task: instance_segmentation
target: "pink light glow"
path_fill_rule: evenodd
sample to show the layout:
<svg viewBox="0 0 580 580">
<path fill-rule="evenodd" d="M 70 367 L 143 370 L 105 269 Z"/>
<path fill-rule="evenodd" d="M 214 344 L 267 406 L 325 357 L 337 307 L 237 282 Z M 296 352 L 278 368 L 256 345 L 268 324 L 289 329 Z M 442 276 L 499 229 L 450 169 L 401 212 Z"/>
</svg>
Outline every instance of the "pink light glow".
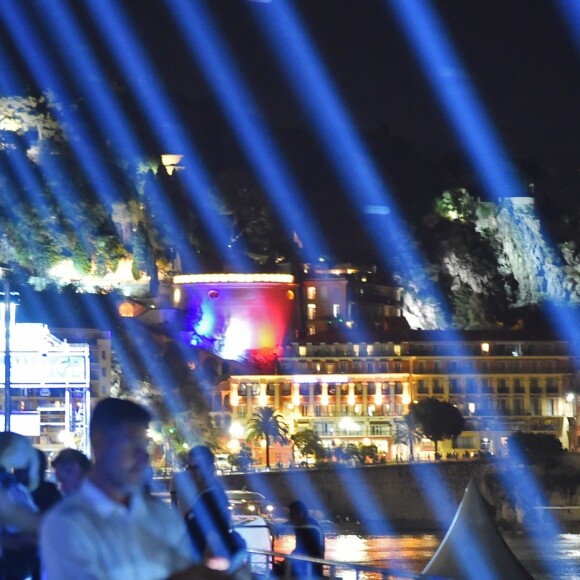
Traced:
<svg viewBox="0 0 580 580">
<path fill-rule="evenodd" d="M 241 359 L 248 351 L 273 352 L 289 337 L 294 326 L 296 303 L 294 299 L 295 284 L 276 282 L 248 282 L 244 283 L 218 282 L 204 283 L 180 284 L 181 291 L 187 298 L 183 302 L 192 314 L 193 328 L 198 335 L 212 341 L 218 354 L 229 359 Z"/>
</svg>

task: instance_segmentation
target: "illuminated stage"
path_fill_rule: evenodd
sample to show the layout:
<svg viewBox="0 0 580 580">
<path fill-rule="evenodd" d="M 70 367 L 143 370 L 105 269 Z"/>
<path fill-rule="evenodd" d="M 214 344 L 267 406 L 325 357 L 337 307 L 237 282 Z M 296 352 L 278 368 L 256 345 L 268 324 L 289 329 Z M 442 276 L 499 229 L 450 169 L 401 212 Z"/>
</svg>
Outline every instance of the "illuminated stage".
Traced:
<svg viewBox="0 0 580 580">
<path fill-rule="evenodd" d="M 176 276 L 173 280 L 172 295 L 172 305 L 184 313 L 186 319 L 185 328 L 191 344 L 211 351 L 225 359 L 234 360 L 243 360 L 257 353 L 274 355 L 296 327 L 298 286 L 291 275 L 281 274 L 204 274 Z"/>
</svg>

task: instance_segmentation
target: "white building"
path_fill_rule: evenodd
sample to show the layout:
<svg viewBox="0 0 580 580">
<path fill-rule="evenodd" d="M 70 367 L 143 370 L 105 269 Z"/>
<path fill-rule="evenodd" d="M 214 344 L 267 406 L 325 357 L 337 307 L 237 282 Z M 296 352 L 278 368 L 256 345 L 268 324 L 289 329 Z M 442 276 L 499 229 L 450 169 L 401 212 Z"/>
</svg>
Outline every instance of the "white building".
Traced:
<svg viewBox="0 0 580 580">
<path fill-rule="evenodd" d="M 33 323 L 16 323 L 14 315 L 10 317 L 10 330 L 6 334 L 4 311 L 4 305 L 0 303 L 0 387 L 4 394 L 1 403 L 0 428 L 4 429 L 6 412 L 5 384 L 8 378 L 11 397 L 9 420 L 11 430 L 33 438 L 31 443 L 46 451 L 53 451 L 65 447 L 75 447 L 89 454 L 88 429 L 90 417 L 91 380 L 90 345 L 70 343 L 53 336 L 45 324 Z M 9 350 L 6 356 L 6 338 L 8 334 Z M 8 375 L 7 377 L 5 359 L 9 358 Z"/>
</svg>

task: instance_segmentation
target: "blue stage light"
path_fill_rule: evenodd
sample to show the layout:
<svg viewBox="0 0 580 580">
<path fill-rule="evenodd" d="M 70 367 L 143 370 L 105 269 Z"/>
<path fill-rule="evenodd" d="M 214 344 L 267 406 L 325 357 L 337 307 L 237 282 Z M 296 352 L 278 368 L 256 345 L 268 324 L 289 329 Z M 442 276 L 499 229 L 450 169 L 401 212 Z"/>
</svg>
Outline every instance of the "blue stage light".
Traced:
<svg viewBox="0 0 580 580">
<path fill-rule="evenodd" d="M 427 264 L 415 249 L 415 245 L 400 216 L 386 184 L 382 180 L 337 93 L 323 67 L 316 52 L 302 31 L 297 17 L 289 3 L 282 0 L 265 10 L 256 11 L 257 18 L 282 64 L 294 92 L 311 118 L 316 134 L 351 196 L 351 202 L 361 219 L 365 221 L 371 237 L 380 250 L 383 261 L 390 271 L 401 271 L 408 279 L 417 281 L 418 277 L 422 277 L 422 283 L 432 297 L 439 295 L 431 281 L 423 277 Z M 353 472 L 345 472 L 341 477 L 345 489 L 356 491 L 358 498 L 364 497 L 368 498 L 357 514 L 362 524 L 369 530 L 374 529 L 378 504 L 368 489 L 357 489 L 356 485 L 363 485 L 362 479 L 356 478 Z"/>
<path fill-rule="evenodd" d="M 556 0 L 555 3 L 558 7 L 562 16 L 562 21 L 570 29 L 571 36 L 577 47 L 578 52 L 580 53 L 580 2 L 577 0 Z"/>
<path fill-rule="evenodd" d="M 512 165 L 506 152 L 470 82 L 468 75 L 455 53 L 436 14 L 427 0 L 404 2 L 385 2 L 386 6 L 396 14 L 408 37 L 427 78 L 461 141 L 489 196 L 499 201 L 503 198 L 520 196 L 526 194 L 516 177 Z M 539 487 L 534 476 L 528 473 L 524 478 L 527 498 L 537 497 Z M 573 335 L 570 320 L 558 316 L 555 321 L 561 332 L 570 339 Z M 537 551 L 547 556 L 546 545 L 536 532 L 531 529 Z M 559 533 L 559 527 L 553 519 L 548 517 L 545 523 L 545 528 L 549 534 Z M 560 576 L 557 564 L 553 564 L 554 569 L 550 571 L 556 577 Z M 548 300 L 548 308 L 555 313 L 554 305 Z M 511 483 L 504 477 L 506 490 Z"/>
<path fill-rule="evenodd" d="M 106 167 L 101 162 L 101 157 L 75 108 L 69 92 L 53 63 L 48 58 L 38 37 L 27 18 L 20 3 L 7 1 L 0 8 L 0 17 L 18 47 L 30 70 L 38 80 L 41 86 L 52 87 L 62 105 L 55 113 L 62 127 L 73 127 L 77 138 L 70 139 L 70 143 L 75 151 L 77 159 L 91 182 L 97 195 L 107 206 L 115 196 L 111 194 L 117 190 L 115 183 Z"/>
<path fill-rule="evenodd" d="M 8 26 L 18 46 L 22 47 L 22 54 L 33 74 L 37 77 L 40 84 L 55 87 L 55 92 L 58 98 L 63 104 L 62 112 L 58 119 L 64 126 L 68 123 L 75 129 L 78 139 L 73 139 L 71 143 L 80 161 L 102 202 L 107 205 L 111 198 L 110 194 L 114 189 L 114 183 L 100 161 L 99 155 L 92 145 L 92 141 L 82 126 L 82 120 L 75 112 L 67 89 L 43 50 L 36 38 L 18 5 L 11 6 L 7 4 L 0 7 L 0 17 Z M 171 372 L 167 369 L 156 369 L 154 378 L 159 385 L 168 386 L 168 392 L 164 393 L 166 403 L 176 417 L 183 417 L 184 403 L 171 391 L 172 379 Z M 51 175 L 64 172 L 58 159 L 48 157 L 42 168 L 49 182 Z M 150 361 L 154 360 L 158 352 L 158 345 L 147 342 L 139 355 L 142 359 L 143 366 L 147 366 Z M 61 208 L 66 218 L 68 203 L 74 203 L 75 191 L 67 192 L 61 190 L 56 192 Z M 128 375 L 137 379 L 130 356 L 121 349 L 121 356 Z M 190 425 L 183 419 L 182 431 L 194 436 Z M 101 328 L 102 320 L 112 322 L 110 317 L 103 311 L 94 315 L 101 314 L 102 318 L 96 326 Z M 82 241 L 82 236 L 78 237 Z"/>
</svg>

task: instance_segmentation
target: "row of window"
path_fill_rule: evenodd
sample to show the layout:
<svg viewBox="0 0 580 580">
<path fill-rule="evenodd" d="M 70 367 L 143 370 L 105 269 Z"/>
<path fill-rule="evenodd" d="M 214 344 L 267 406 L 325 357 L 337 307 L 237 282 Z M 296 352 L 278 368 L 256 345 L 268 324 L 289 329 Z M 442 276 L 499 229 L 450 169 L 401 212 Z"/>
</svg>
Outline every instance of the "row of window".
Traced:
<svg viewBox="0 0 580 580">
<path fill-rule="evenodd" d="M 520 373 L 531 374 L 540 373 L 571 372 L 569 361 L 544 360 L 524 361 L 520 360 L 512 361 L 472 361 L 468 363 L 459 363 L 455 361 L 419 361 L 411 366 L 411 361 L 375 360 L 332 360 L 282 360 L 280 362 L 280 371 L 287 374 L 296 373 L 324 373 L 331 374 L 336 372 L 345 373 L 383 373 L 392 372 L 396 373 L 433 374 L 509 374 Z"/>
<path fill-rule="evenodd" d="M 336 302 L 340 301 L 341 293 L 341 289 L 337 287 L 331 287 L 323 285 L 318 287 L 312 286 L 306 286 L 306 296 L 308 300 L 316 300 L 318 294 L 320 298 L 325 300 L 329 298 Z"/>
<path fill-rule="evenodd" d="M 507 415 L 522 416 L 526 415 L 543 416 L 560 416 L 565 409 L 558 398 L 550 398 L 545 400 L 537 399 L 531 399 L 527 401 L 522 398 L 517 397 L 512 399 L 504 399 L 463 402 L 453 401 L 465 416 L 484 416 Z M 376 404 L 370 403 L 364 406 L 360 403 L 350 406 L 344 403 L 340 404 L 329 403 L 328 405 L 304 403 L 298 406 L 295 411 L 301 417 L 329 417 L 366 416 L 370 417 L 391 416 L 402 416 L 404 412 L 404 407 L 402 403 L 388 403 Z M 236 408 L 237 416 L 246 417 L 248 412 L 248 406 L 244 403 Z"/>
<path fill-rule="evenodd" d="M 538 378 L 534 377 L 527 379 L 517 377 L 512 379 L 504 378 L 492 379 L 488 378 L 459 380 L 454 378 L 446 380 L 436 378 L 431 380 L 419 379 L 416 384 L 416 394 L 444 394 L 448 392 L 452 394 L 511 394 L 528 394 L 559 393 L 562 385 L 561 381 L 555 377 Z M 386 396 L 403 394 L 403 383 L 399 381 L 393 382 L 380 382 L 354 383 L 354 395 L 363 395 L 366 383 L 366 395 L 374 395 L 379 391 Z M 275 396 L 278 390 L 280 396 L 289 396 L 294 392 L 292 383 L 284 383 L 266 383 L 264 388 L 266 396 Z M 238 388 L 238 396 L 259 396 L 262 392 L 262 383 L 239 383 Z M 300 383 L 297 390 L 301 396 L 309 396 L 311 393 L 316 396 L 322 395 L 323 391 L 322 383 Z M 326 392 L 330 397 L 340 392 L 344 397 L 349 391 L 350 387 L 345 383 L 328 383 Z"/>
<path fill-rule="evenodd" d="M 479 393 L 488 394 L 508 394 L 513 393 L 525 394 L 529 390 L 530 394 L 556 393 L 560 392 L 560 383 L 555 377 L 549 377 L 542 379 L 536 377 L 532 377 L 527 381 L 521 378 L 517 378 L 511 379 L 501 378 L 494 380 L 486 378 L 480 379 L 469 378 L 464 381 L 457 379 L 451 379 L 447 382 L 440 379 L 434 379 L 430 381 L 423 379 L 418 380 L 416 391 L 419 394 L 444 394 L 447 386 L 450 394 L 460 394 L 464 393 L 471 394 Z"/>
<path fill-rule="evenodd" d="M 464 416 L 519 416 L 531 415 L 536 416 L 560 416 L 564 410 L 558 398 L 551 398 L 546 400 L 536 399 L 532 399 L 528 402 L 521 398 L 516 397 L 512 399 L 507 399 L 487 400 L 475 402 L 463 403 L 456 403 L 457 407 L 461 410 Z"/>
<path fill-rule="evenodd" d="M 409 366 L 399 361 L 299 361 L 295 362 L 281 361 L 280 366 L 280 372 L 286 374 L 297 374 L 320 373 L 332 374 L 337 372 L 342 373 L 394 373 L 409 372 Z"/>
<path fill-rule="evenodd" d="M 336 352 L 328 352 L 328 348 L 310 345 L 298 345 L 297 355 L 301 357 L 327 356 L 332 354 L 346 356 L 352 356 L 356 357 L 363 356 L 375 356 L 392 354 L 395 356 L 401 356 L 402 349 L 400 344 L 386 343 L 384 344 L 366 344 L 360 345 L 356 344 L 336 345 L 332 350 Z M 336 310 L 336 314 L 334 314 L 335 309 L 333 309 L 333 316 L 339 316 L 340 310 Z"/>
<path fill-rule="evenodd" d="M 330 404 L 326 405 L 318 404 L 311 405 L 307 404 L 302 404 L 297 407 L 296 411 L 299 417 L 333 417 L 366 416 L 370 417 L 391 416 L 395 417 L 402 416 L 404 412 L 404 408 L 403 404 L 399 403 L 392 404 L 388 403 L 378 405 L 372 404 L 368 404 L 365 411 L 362 404 L 358 403 L 351 407 L 346 404 Z M 245 404 L 241 404 L 236 407 L 236 415 L 242 418 L 248 417 L 248 411 L 249 407 Z"/>
<path fill-rule="evenodd" d="M 285 350 L 285 356 L 290 357 L 297 355 L 303 357 L 321 356 L 325 357 L 340 356 L 377 356 L 388 354 L 411 356 L 459 356 L 493 357 L 506 356 L 511 357 L 557 355 L 567 356 L 564 343 L 531 343 L 517 344 L 491 343 L 463 344 L 460 349 L 456 344 L 429 344 L 413 343 L 395 344 L 391 342 L 376 343 L 305 344 L 294 344 Z M 307 316 L 309 320 L 317 320 L 316 304 L 307 304 Z M 332 314 L 338 317 L 341 313 L 339 304 L 333 304 Z M 325 315 L 331 315 L 329 310 Z"/>
<path fill-rule="evenodd" d="M 354 422 L 348 426 L 341 427 L 341 424 L 331 423 L 325 423 L 317 422 L 314 426 L 315 432 L 321 437 L 344 436 L 354 435 L 359 436 L 383 436 L 388 437 L 393 435 L 391 424 L 383 425 L 371 425 L 367 428 L 364 424 Z"/>
<path fill-rule="evenodd" d="M 383 394 L 388 396 L 392 394 L 399 395 L 403 394 L 403 382 L 381 383 L 368 382 L 367 385 L 367 394 L 374 395 L 380 389 Z M 290 396 L 293 392 L 291 383 L 267 383 L 265 386 L 265 394 L 268 396 L 275 396 L 278 388 L 280 396 Z M 312 390 L 312 395 L 319 396 L 323 394 L 322 383 L 302 383 L 298 385 L 298 391 L 301 396 L 309 396 Z M 249 394 L 253 396 L 259 396 L 262 392 L 262 385 L 258 383 L 240 383 L 238 386 L 238 396 L 245 396 Z M 345 383 L 327 383 L 327 395 L 335 395 L 340 392 L 342 396 L 346 396 L 349 391 L 349 386 Z M 364 391 L 364 387 L 363 383 L 355 383 L 353 389 L 355 395 L 362 395 Z"/>
<path fill-rule="evenodd" d="M 528 373 L 566 371 L 570 369 L 570 365 L 568 361 L 547 360 L 497 360 L 457 361 L 417 361 L 413 366 L 413 372 L 417 374 L 434 374 L 445 372 L 451 374 L 464 373 Z"/>
</svg>

